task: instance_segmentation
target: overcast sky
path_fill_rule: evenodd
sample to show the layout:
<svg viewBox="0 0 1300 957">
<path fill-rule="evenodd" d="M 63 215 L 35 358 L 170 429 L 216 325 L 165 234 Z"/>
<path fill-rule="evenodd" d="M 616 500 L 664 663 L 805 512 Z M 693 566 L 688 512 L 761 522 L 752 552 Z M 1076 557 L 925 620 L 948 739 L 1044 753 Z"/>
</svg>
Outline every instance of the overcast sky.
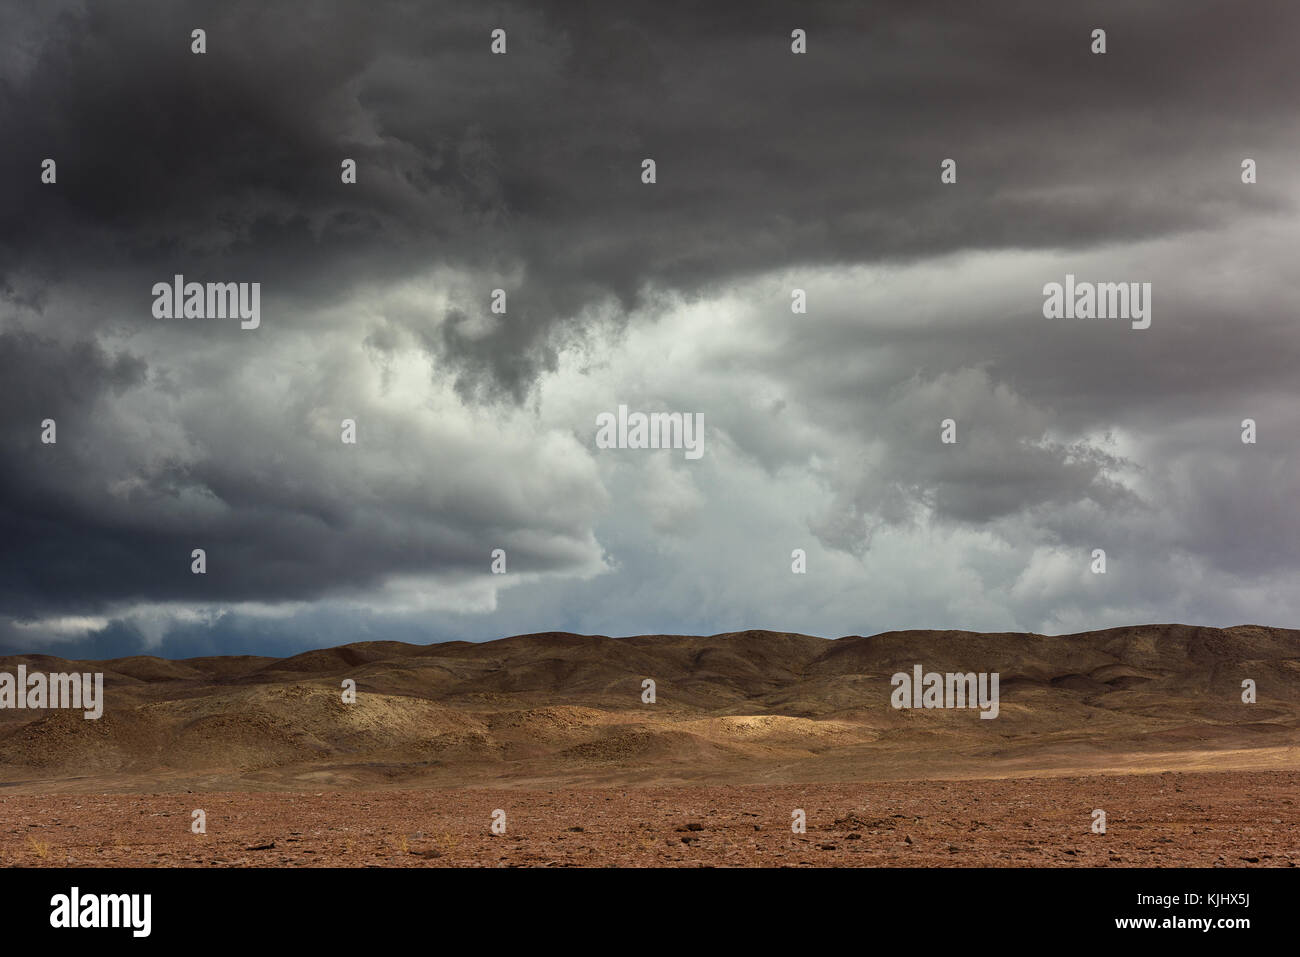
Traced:
<svg viewBox="0 0 1300 957">
<path fill-rule="evenodd" d="M 576 4 L 179 3 L 4 5 L 0 28 L 0 649 L 71 655 L 269 653 L 375 638 L 429 641 L 554 630 L 617 635 L 771 629 L 835 636 L 911 628 L 1068 632 L 1143 622 L 1300 625 L 1300 318 L 1297 314 L 1300 176 L 1300 6 L 1290 2 L 737 4 L 601 3 Z M 260 282 L 262 322 L 154 318 L 152 286 L 180 274 L 195 282 Z M 1043 285 L 1078 280 L 1152 283 L 1150 329 L 1121 320 L 1045 319 Z M 619 408 L 704 414 L 704 452 L 597 448 L 596 416 Z M 192 549 L 206 549 L 207 574 L 191 574 Z M 356 445 L 341 442 L 342 419 L 357 421 Z M 506 30 L 507 53 L 491 53 L 492 29 Z M 56 159 L 57 182 L 41 183 L 43 159 Z M 793 29 L 807 31 L 807 53 L 791 52 Z M 343 159 L 357 161 L 357 183 L 341 182 Z M 806 290 L 807 314 L 791 312 L 794 288 Z M 191 53 L 193 29 L 206 30 L 206 54 Z M 1257 421 L 1257 443 L 1241 442 L 1244 418 Z M 1106 29 L 1106 53 L 1091 53 L 1093 29 Z M 1244 158 L 1256 160 L 1258 183 L 1242 183 Z M 505 315 L 490 311 L 495 288 L 507 290 Z M 491 574 L 494 548 L 505 549 L 506 574 Z M 945 418 L 956 421 L 956 443 L 939 441 Z M 45 418 L 56 420 L 57 443 L 40 440 Z M 807 573 L 792 572 L 792 550 L 806 551 Z M 956 159 L 956 183 L 940 182 L 946 158 Z"/>
</svg>

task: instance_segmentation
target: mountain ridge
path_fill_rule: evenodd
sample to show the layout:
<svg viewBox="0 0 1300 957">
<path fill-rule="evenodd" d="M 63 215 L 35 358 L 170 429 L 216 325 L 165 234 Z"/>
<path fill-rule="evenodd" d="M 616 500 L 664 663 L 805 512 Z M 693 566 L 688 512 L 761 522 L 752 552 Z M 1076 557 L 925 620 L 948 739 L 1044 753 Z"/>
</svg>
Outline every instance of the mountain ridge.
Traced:
<svg viewBox="0 0 1300 957">
<path fill-rule="evenodd" d="M 1028 633 L 908 630 L 835 638 L 753 629 L 709 635 L 588 636 L 546 631 L 477 643 L 356 642 L 279 658 L 245 655 L 170 659 L 140 655 L 98 661 L 39 655 L 0 656 L 0 670 L 103 671 L 104 718 L 86 722 L 79 712 L 0 709 L 0 785 L 18 789 L 279 788 L 512 784 L 727 783 L 877 780 L 909 776 L 1003 776 L 1022 773 L 1117 773 L 1129 770 L 1300 766 L 1300 630 L 1250 625 L 1222 628 L 1158 623 L 1052 636 Z M 1001 707 L 996 720 L 981 720 L 975 710 L 894 709 L 890 676 L 920 664 L 926 672 L 998 673 Z M 1256 681 L 1258 702 L 1242 702 L 1242 681 Z M 655 681 L 655 703 L 642 701 L 645 679 Z M 346 680 L 356 682 L 356 703 L 342 700 Z"/>
</svg>

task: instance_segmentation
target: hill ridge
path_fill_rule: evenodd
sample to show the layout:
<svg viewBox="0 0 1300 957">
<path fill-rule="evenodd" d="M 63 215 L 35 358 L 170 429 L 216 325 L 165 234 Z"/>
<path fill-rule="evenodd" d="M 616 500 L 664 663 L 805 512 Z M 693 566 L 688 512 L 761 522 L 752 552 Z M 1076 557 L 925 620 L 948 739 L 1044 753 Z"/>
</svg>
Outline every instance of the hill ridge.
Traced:
<svg viewBox="0 0 1300 957">
<path fill-rule="evenodd" d="M 1214 628 L 1170 623 L 1050 636 L 1027 633 L 914 630 L 825 638 L 792 632 L 749 629 L 706 636 L 668 635 L 604 636 L 545 631 L 477 643 L 355 642 L 278 658 L 244 655 L 170 659 L 139 654 L 96 662 L 27 654 L 0 658 L 0 670 L 104 671 L 104 717 L 86 722 L 78 712 L 0 709 L 0 784 L 18 788 L 134 788 L 153 781 L 263 788 L 505 782 L 603 783 L 657 781 L 860 780 L 922 774 L 998 775 L 1020 770 L 1101 772 L 1140 767 L 1296 766 L 1300 738 L 1300 631 L 1255 625 Z M 918 665 L 931 672 L 997 673 L 1001 706 L 996 720 L 981 720 L 975 711 L 892 708 L 890 676 Z M 1242 702 L 1244 680 L 1255 681 L 1258 701 Z M 355 704 L 343 699 L 354 682 Z"/>
</svg>

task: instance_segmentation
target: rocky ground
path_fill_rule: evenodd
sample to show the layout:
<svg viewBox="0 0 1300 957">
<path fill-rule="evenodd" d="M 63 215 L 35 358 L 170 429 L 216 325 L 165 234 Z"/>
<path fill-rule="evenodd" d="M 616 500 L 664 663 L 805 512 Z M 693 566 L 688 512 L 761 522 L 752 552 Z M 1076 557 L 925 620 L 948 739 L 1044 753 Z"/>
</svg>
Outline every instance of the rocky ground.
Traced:
<svg viewBox="0 0 1300 957">
<path fill-rule="evenodd" d="M 0 861 L 9 866 L 543 866 L 1150 866 L 1293 867 L 1300 863 L 1300 771 L 1232 772 L 775 786 L 507 789 L 354 790 L 334 792 L 7 795 L 0 799 Z M 1094 808 L 1106 811 L 1106 834 L 1091 833 Z M 799 808 L 806 814 L 806 833 L 792 833 L 792 813 Z M 195 809 L 205 811 L 206 835 L 190 831 Z M 505 811 L 505 835 L 492 834 L 493 811 Z"/>
</svg>

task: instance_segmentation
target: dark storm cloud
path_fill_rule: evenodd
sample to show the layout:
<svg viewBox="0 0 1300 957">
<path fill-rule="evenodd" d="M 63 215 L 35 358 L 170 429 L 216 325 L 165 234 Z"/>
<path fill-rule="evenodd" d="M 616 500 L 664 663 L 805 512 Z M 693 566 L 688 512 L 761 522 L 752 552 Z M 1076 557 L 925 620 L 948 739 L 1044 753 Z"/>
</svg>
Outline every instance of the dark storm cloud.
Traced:
<svg viewBox="0 0 1300 957">
<path fill-rule="evenodd" d="M 859 555 L 870 546 L 870 531 L 882 523 L 907 526 L 921 519 L 993 529 L 1015 541 L 1093 548 L 1102 538 L 1156 563 L 1162 551 L 1186 551 L 1225 573 L 1245 577 L 1300 568 L 1300 521 L 1286 503 L 1300 493 L 1300 423 L 1294 415 L 1300 347 L 1286 299 L 1294 290 L 1286 263 L 1296 230 L 1259 233 L 1246 226 L 1219 235 L 1080 259 L 1063 252 L 1051 260 L 1003 254 L 961 264 L 943 261 L 874 281 L 807 277 L 817 303 L 815 319 L 791 323 L 785 303 L 755 298 L 756 340 L 714 357 L 739 383 L 756 381 L 796 400 L 766 407 L 730 397 L 724 425 L 738 446 L 774 473 L 818 461 L 838 499 L 830 514 L 813 526 L 824 543 Z M 1157 291 L 1153 326 L 1141 332 L 1106 322 L 1045 321 L 1037 284 L 1072 261 L 1088 274 L 1150 276 Z M 1268 432 L 1268 441 L 1243 446 L 1240 425 L 1247 416 Z M 957 444 L 939 444 L 940 423 L 950 417 L 956 422 Z"/>
<path fill-rule="evenodd" d="M 568 566 L 581 558 L 588 522 L 580 495 L 568 508 L 548 499 L 573 487 L 591 496 L 581 473 L 552 469 L 545 482 L 514 478 L 518 466 L 509 450 L 479 456 L 510 489 L 443 464 L 438 492 L 399 468 L 362 467 L 311 435 L 294 429 L 294 410 L 281 409 L 267 422 L 264 407 L 231 396 L 189 405 L 172 405 L 184 443 L 176 444 L 115 406 L 132 396 L 150 401 L 146 364 L 135 356 L 108 356 L 94 343 L 61 344 L 29 333 L 0 333 L 0 377 L 13 398 L 0 406 L 0 434 L 7 448 L 0 482 L 0 602 L 8 614 L 24 617 L 56 609 L 73 614 L 98 610 L 113 600 L 269 601 L 315 598 L 332 592 L 359 594 L 396 574 L 462 577 L 486 564 L 487 542 L 510 543 L 515 562 L 536 571 Z M 198 545 L 210 555 L 206 576 L 190 574 L 190 553 Z M 57 423 L 57 444 L 42 444 L 40 423 L 48 417 Z M 201 445 L 198 455 L 186 451 L 190 440 Z"/>
<path fill-rule="evenodd" d="M 467 447 L 400 460 L 420 436 L 371 408 L 390 465 L 365 473 L 323 452 L 312 429 L 366 395 L 348 363 L 387 362 L 414 343 L 466 403 L 504 412 L 521 405 L 600 308 L 617 322 L 660 295 L 707 296 L 770 270 L 883 262 L 901 265 L 965 251 L 1088 251 L 1293 216 L 1298 7 L 1287 3 L 1133 3 L 1042 3 L 606 4 L 52 4 L 4 14 L 0 42 L 0 251 L 3 435 L 0 596 L 8 615 L 89 614 L 114 601 L 281 601 L 360 593 L 398 575 L 468 576 L 499 541 L 538 571 L 589 565 L 598 482 L 519 449 L 476 471 Z M 863 478 L 829 475 L 838 506 L 815 526 L 828 545 L 861 555 L 871 522 L 907 523 L 918 509 L 971 525 L 1038 512 L 1030 537 L 1081 538 L 1071 506 L 1126 511 L 1133 497 L 1109 477 L 1120 459 L 1042 435 L 1051 425 L 1071 434 L 1121 420 L 1149 438 L 1280 378 L 1300 357 L 1276 300 L 1253 315 L 1247 336 L 1220 337 L 1206 316 L 1124 344 L 1093 326 L 1028 337 L 1022 315 L 984 316 L 978 327 L 871 332 L 893 359 L 886 376 L 837 378 L 864 329 L 846 324 L 814 327 L 782 352 L 792 392 L 847 442 L 883 442 L 890 457 Z M 161 325 L 149 315 L 150 286 L 179 272 L 192 279 L 261 281 L 267 320 L 247 338 Z M 1287 557 L 1286 524 L 1269 522 L 1270 495 L 1189 523 L 1183 541 L 1234 572 Z M 448 302 L 393 304 L 341 320 L 330 309 L 437 269 L 464 277 Z M 956 385 L 980 443 L 963 458 L 919 442 L 954 402 L 932 383 Z M 744 451 L 773 465 L 806 462 L 808 444 L 729 421 Z M 1235 471 L 1202 470 L 1185 508 L 1219 502 Z M 223 556 L 200 585 L 187 570 L 197 540 Z M 332 344 L 318 369 L 296 369 L 293 351 L 309 340 Z M 59 419 L 61 459 L 38 444 L 36 421 Z M 1255 156 L 1267 178 L 1243 190 L 1236 173 L 1242 155 Z M 489 290 L 509 290 L 509 312 L 488 317 Z M 489 55 L 488 32 L 508 29 L 509 54 Z M 37 181 L 45 156 L 59 161 L 57 187 Z M 358 185 L 338 182 L 342 157 L 358 160 Z M 1089 54 L 1089 32 L 1106 27 L 1110 52 Z M 809 54 L 789 54 L 792 28 L 808 30 Z M 958 160 L 957 185 L 939 185 L 939 162 Z M 207 30 L 207 55 L 188 52 L 193 28 Z M 866 400 L 885 410 L 866 427 L 855 418 Z M 961 314 L 965 304 L 940 291 L 935 309 Z M 658 183 L 640 183 L 642 158 L 658 163 Z M 1207 355 L 1220 358 L 1216 376 L 1197 379 Z M 1187 449 L 1170 438 L 1165 461 Z M 238 374 L 254 360 L 263 379 Z"/>
<path fill-rule="evenodd" d="M 359 279 L 395 278 L 432 261 L 523 272 L 513 307 L 487 346 L 468 343 L 448 327 L 432 346 L 455 361 L 461 375 L 520 398 L 550 358 L 549 333 L 602 294 L 630 303 L 652 282 L 690 291 L 776 266 L 914 257 L 967 248 L 1085 245 L 1203 227 L 1278 206 L 1278 198 L 1231 188 L 1239 141 L 1266 158 L 1286 125 L 1300 68 L 1287 40 L 1300 22 L 1294 7 L 1269 4 L 1269 16 L 1246 16 L 1232 4 L 1102 5 L 1083 13 L 1059 4 L 724 4 L 703 13 L 695 5 L 405 6 L 333 3 L 304 14 L 280 4 L 167 5 L 52 9 L 10 39 L 39 49 L 29 68 L 6 82 L 1 116 L 13 144 L 1 162 L 3 242 L 10 267 L 66 276 L 98 260 L 164 275 L 187 266 L 256 276 L 297 302 L 328 301 Z M 61 161 L 59 190 L 42 189 L 33 173 L 45 155 Z M 508 56 L 489 56 L 487 34 L 497 24 L 511 30 Z M 1111 34 L 1105 58 L 1088 53 L 1088 31 L 1103 22 Z M 959 187 L 938 187 L 938 163 L 949 156 L 959 159 Z M 358 186 L 341 188 L 337 163 L 347 155 L 361 164 Z M 789 55 L 789 31 L 795 24 L 811 32 L 808 56 Z M 209 32 L 209 54 L 190 55 L 188 32 L 200 24 Z M 659 183 L 646 188 L 637 175 L 643 156 L 658 161 Z M 1234 149 L 1217 142 L 1231 129 Z"/>
</svg>

